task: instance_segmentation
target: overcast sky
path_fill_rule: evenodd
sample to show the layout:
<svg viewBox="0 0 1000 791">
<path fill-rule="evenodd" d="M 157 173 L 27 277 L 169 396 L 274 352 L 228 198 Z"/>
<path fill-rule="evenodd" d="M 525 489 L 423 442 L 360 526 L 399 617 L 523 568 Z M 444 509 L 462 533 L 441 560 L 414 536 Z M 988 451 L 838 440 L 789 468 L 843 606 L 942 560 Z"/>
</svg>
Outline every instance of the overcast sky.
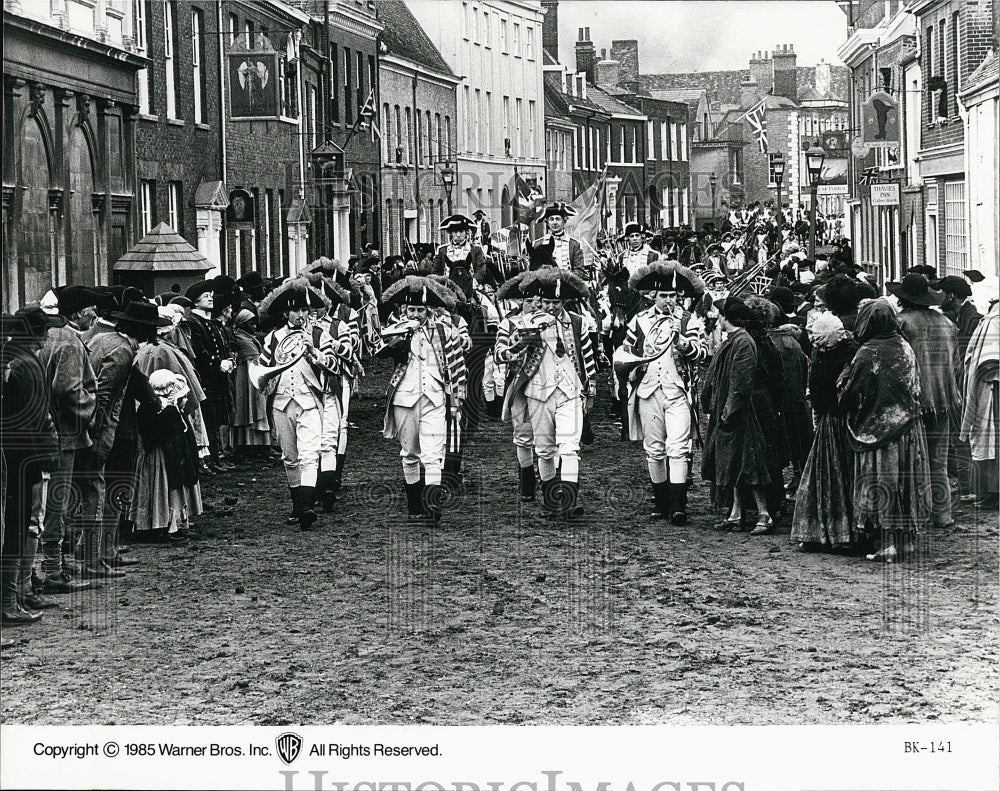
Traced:
<svg viewBox="0 0 1000 791">
<path fill-rule="evenodd" d="M 839 64 L 835 51 L 847 36 L 845 15 L 832 0 L 562 0 L 558 5 L 560 35 L 560 61 L 572 66 L 579 27 L 591 27 L 590 35 L 599 55 L 602 48 L 610 49 L 612 39 L 636 39 L 639 43 L 639 65 L 641 74 L 747 68 L 751 54 L 760 50 L 772 51 L 777 44 L 794 44 L 798 65 L 813 66 L 823 58 L 828 62 Z"/>
</svg>

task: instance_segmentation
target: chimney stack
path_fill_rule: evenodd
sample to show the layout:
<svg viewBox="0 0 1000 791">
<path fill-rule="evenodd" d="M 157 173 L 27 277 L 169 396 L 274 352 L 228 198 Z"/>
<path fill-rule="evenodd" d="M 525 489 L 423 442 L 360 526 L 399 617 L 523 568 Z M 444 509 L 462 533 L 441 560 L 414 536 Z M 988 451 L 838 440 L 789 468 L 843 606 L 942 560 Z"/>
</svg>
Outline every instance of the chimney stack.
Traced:
<svg viewBox="0 0 1000 791">
<path fill-rule="evenodd" d="M 606 90 L 617 88 L 621 79 L 620 75 L 621 65 L 618 61 L 603 59 L 597 63 L 597 77 L 596 84 L 600 87 Z"/>
<path fill-rule="evenodd" d="M 593 84 L 596 80 L 596 50 L 594 45 L 590 38 L 590 27 L 578 28 L 578 40 L 575 45 L 576 67 L 576 72 L 584 72 L 587 76 L 587 81 Z"/>
<path fill-rule="evenodd" d="M 746 109 L 750 109 L 758 102 L 760 97 L 759 86 L 755 79 L 751 76 L 743 80 L 740 85 L 740 100 L 741 108 Z"/>
<path fill-rule="evenodd" d="M 638 90 L 639 78 L 639 53 L 637 40 L 613 40 L 610 55 L 611 60 L 618 61 L 620 65 L 619 83 L 634 92 Z"/>
<path fill-rule="evenodd" d="M 832 76 L 831 64 L 821 60 L 821 62 L 815 66 L 815 87 L 818 93 L 826 96 L 830 91 Z"/>
<path fill-rule="evenodd" d="M 558 61 L 558 0 L 542 0 L 541 4 L 545 15 L 543 23 L 542 38 L 542 42 L 543 50 L 549 53 L 553 60 Z"/>
<path fill-rule="evenodd" d="M 782 45 L 776 47 L 772 54 L 773 62 L 773 94 L 795 100 L 797 96 L 797 80 L 796 57 L 793 45 Z"/>
<path fill-rule="evenodd" d="M 773 86 L 773 79 L 772 62 L 765 52 L 757 51 L 751 58 L 749 64 L 749 74 L 750 80 L 755 81 L 758 87 L 758 92 L 762 95 L 770 93 Z"/>
</svg>

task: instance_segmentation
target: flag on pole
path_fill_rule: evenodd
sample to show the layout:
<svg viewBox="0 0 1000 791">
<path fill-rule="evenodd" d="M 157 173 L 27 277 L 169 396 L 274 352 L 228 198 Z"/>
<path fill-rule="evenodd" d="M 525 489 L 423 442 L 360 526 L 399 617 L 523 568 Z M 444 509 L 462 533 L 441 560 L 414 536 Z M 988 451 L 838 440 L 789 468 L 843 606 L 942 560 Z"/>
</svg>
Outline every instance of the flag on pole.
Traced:
<svg viewBox="0 0 1000 791">
<path fill-rule="evenodd" d="M 366 130 L 370 129 L 374 138 L 381 139 L 381 132 L 376 119 L 375 96 L 374 87 L 370 92 L 368 97 L 365 103 L 359 112 L 357 119 L 352 127 L 348 136 L 348 141 L 360 130 Z"/>
<path fill-rule="evenodd" d="M 514 219 L 516 223 L 528 225 L 535 221 L 540 210 L 544 205 L 545 199 L 543 194 L 536 185 L 529 184 L 515 172 L 512 183 L 514 198 Z"/>
<path fill-rule="evenodd" d="M 766 153 L 768 150 L 768 144 L 766 124 L 766 112 L 765 101 L 762 99 L 757 105 L 746 113 L 740 120 L 745 119 L 749 122 L 752 132 L 758 144 L 761 153 Z"/>
<path fill-rule="evenodd" d="M 606 179 L 606 168 L 593 184 L 581 193 L 570 205 L 577 213 L 566 220 L 565 233 L 570 236 L 577 239 L 582 243 L 587 242 L 583 246 L 586 260 L 588 251 L 593 251 L 596 246 L 597 236 L 602 226 L 603 211 L 606 201 L 605 189 Z"/>
</svg>

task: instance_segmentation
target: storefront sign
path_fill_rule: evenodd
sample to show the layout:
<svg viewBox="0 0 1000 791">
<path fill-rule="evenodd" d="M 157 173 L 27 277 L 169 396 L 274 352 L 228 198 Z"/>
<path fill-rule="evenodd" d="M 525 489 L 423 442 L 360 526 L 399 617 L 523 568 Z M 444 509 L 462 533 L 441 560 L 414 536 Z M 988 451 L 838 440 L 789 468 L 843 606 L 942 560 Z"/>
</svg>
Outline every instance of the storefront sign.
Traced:
<svg viewBox="0 0 1000 791">
<path fill-rule="evenodd" d="M 279 54 L 272 51 L 246 51 L 228 53 L 228 62 L 230 98 L 230 117 L 235 120 L 244 120 L 262 118 L 278 118 L 280 110 Z"/>
<path fill-rule="evenodd" d="M 885 184 L 873 184 L 870 186 L 871 192 L 871 205 L 876 206 L 898 206 L 900 202 L 899 187 L 899 183 L 889 183 Z"/>
</svg>

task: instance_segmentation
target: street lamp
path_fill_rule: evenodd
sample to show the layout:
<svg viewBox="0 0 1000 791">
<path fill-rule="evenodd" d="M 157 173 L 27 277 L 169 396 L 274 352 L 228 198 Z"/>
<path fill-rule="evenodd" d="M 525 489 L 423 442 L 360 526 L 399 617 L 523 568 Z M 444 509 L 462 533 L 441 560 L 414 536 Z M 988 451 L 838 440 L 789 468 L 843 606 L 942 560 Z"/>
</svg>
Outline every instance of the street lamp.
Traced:
<svg viewBox="0 0 1000 791">
<path fill-rule="evenodd" d="M 446 160 L 441 168 L 440 173 L 442 181 L 446 192 L 448 215 L 450 216 L 453 212 L 452 195 L 455 179 L 455 171 L 452 167 L 450 161 Z"/>
<path fill-rule="evenodd" d="M 777 190 L 777 224 L 780 235 L 783 223 L 782 196 L 782 185 L 785 168 L 785 161 L 782 154 L 778 152 L 772 161 L 772 166 Z M 779 235 L 779 250 L 781 242 Z"/>
<path fill-rule="evenodd" d="M 716 205 L 716 193 L 718 177 L 714 172 L 709 175 L 709 180 L 711 192 L 712 204 L 711 208 L 712 210 L 712 219 L 714 224 Z"/>
<path fill-rule="evenodd" d="M 818 188 L 821 178 L 825 157 L 825 153 L 818 140 L 813 142 L 812 146 L 805 151 L 806 167 L 810 184 L 810 212 L 809 216 L 810 228 L 809 259 L 815 261 L 816 231 L 816 213 Z"/>
</svg>

